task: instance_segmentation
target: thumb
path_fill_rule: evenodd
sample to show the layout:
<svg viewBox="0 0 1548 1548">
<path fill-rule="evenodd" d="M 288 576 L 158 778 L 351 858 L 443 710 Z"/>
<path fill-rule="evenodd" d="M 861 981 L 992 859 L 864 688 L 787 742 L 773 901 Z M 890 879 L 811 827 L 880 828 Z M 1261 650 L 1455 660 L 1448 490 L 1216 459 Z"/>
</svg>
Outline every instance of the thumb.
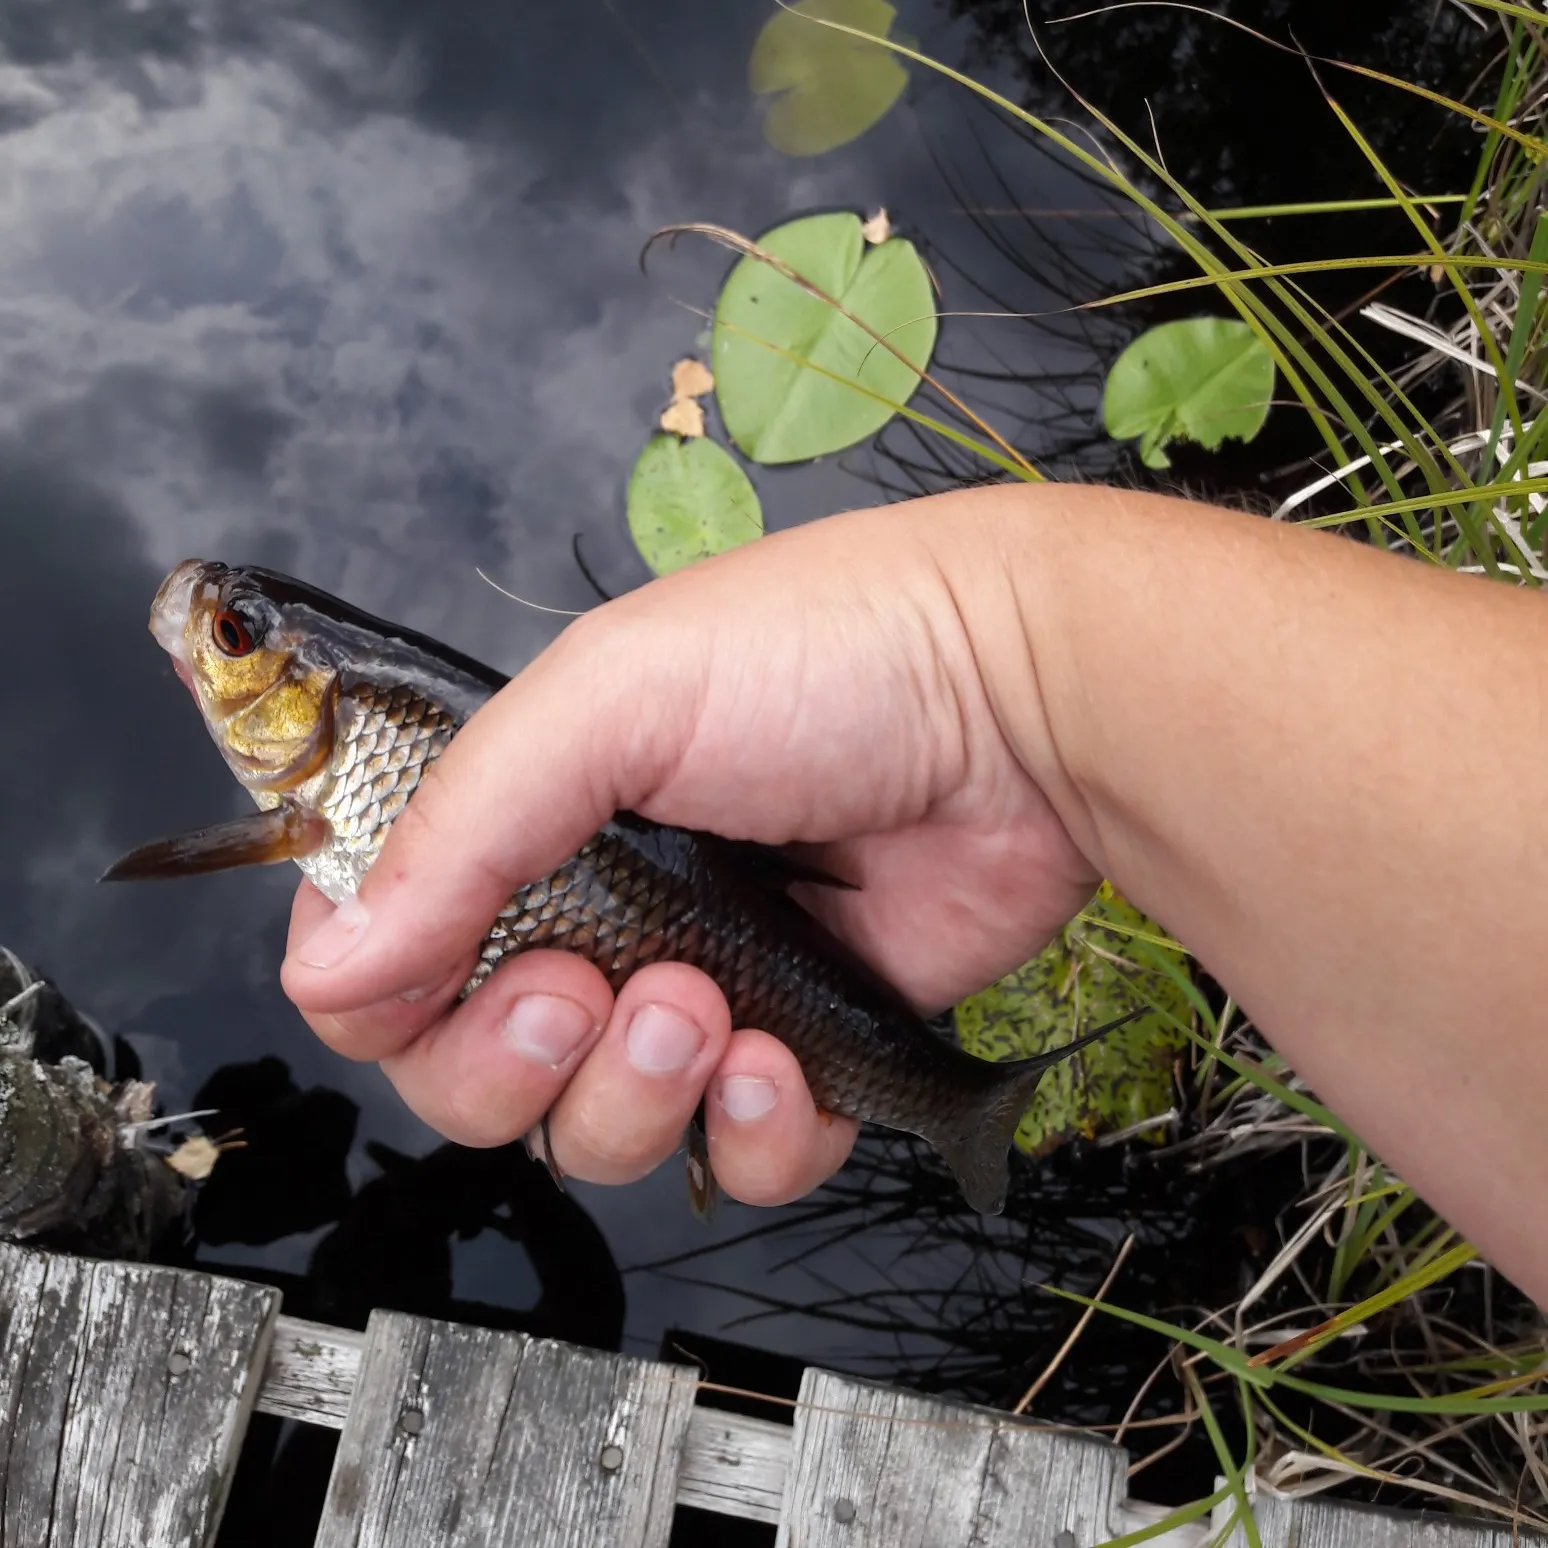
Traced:
<svg viewBox="0 0 1548 1548">
<path fill-rule="evenodd" d="M 431 767 L 392 828 L 355 901 L 342 906 L 311 934 L 291 944 L 283 976 L 290 997 L 307 1012 L 331 1014 L 372 1005 L 445 982 L 461 964 L 471 967 L 478 944 L 515 889 L 556 869 L 620 809 L 635 805 L 658 784 L 692 734 L 702 675 L 691 653 L 650 649 L 624 598 L 582 618 L 476 713 Z"/>
</svg>

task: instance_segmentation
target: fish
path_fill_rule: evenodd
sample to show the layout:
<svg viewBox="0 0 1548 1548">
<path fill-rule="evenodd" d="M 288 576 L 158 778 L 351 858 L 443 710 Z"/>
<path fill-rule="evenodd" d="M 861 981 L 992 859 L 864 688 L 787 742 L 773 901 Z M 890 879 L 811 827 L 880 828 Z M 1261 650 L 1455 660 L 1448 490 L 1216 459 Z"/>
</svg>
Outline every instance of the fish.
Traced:
<svg viewBox="0 0 1548 1548">
<path fill-rule="evenodd" d="M 726 996 L 735 1026 L 761 1028 L 791 1048 L 820 1110 L 920 1136 L 949 1167 L 971 1209 L 1001 1214 L 1008 1190 L 1008 1154 L 1019 1122 L 1049 1068 L 1130 1020 L 1137 1011 L 1034 1057 L 996 1063 L 974 1057 L 932 1028 L 902 995 L 788 894 L 794 881 L 848 885 L 769 847 L 660 823 L 621 810 L 557 870 L 518 889 L 492 922 L 463 995 L 473 994 L 504 959 L 534 947 L 565 950 L 595 963 L 615 990 L 647 962 L 687 962 L 710 976 Z M 153 600 L 149 628 L 194 698 L 217 748 L 258 809 L 246 817 L 141 845 L 108 868 L 103 880 L 167 878 L 291 860 L 335 904 L 354 894 L 420 782 L 462 727 L 509 679 L 444 644 L 360 610 L 305 583 L 266 569 L 190 559 L 170 571 Z M 703 1134 L 689 1133 L 690 1196 L 702 1214 L 714 1197 Z"/>
</svg>

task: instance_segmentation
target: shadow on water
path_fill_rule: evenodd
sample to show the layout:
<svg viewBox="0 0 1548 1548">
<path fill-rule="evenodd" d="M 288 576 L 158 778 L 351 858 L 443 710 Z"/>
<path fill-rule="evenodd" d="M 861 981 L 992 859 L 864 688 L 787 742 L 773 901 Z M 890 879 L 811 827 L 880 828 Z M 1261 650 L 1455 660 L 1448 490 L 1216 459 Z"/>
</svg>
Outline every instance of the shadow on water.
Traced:
<svg viewBox="0 0 1548 1548">
<path fill-rule="evenodd" d="M 190 1239 L 163 1254 L 165 1260 L 221 1272 L 223 1248 L 310 1243 L 292 1271 L 244 1264 L 240 1274 L 281 1288 L 287 1315 L 362 1330 L 375 1308 L 524 1333 L 603 1349 L 618 1348 L 624 1326 L 624 1287 L 605 1239 L 592 1218 L 518 1145 L 474 1151 L 445 1143 L 418 1157 L 367 1141 L 363 1154 L 378 1174 L 357 1186 L 348 1166 L 359 1115 L 358 1105 L 326 1087 L 299 1088 L 281 1060 L 268 1058 L 218 1069 L 193 1098 L 208 1134 L 239 1135 L 243 1146 L 224 1153 L 195 1201 Z M 257 1415 L 245 1447 L 221 1544 L 308 1542 L 325 1493 L 336 1438 L 333 1432 Z M 494 1265 L 498 1300 L 470 1292 L 471 1263 L 480 1256 Z"/>
</svg>

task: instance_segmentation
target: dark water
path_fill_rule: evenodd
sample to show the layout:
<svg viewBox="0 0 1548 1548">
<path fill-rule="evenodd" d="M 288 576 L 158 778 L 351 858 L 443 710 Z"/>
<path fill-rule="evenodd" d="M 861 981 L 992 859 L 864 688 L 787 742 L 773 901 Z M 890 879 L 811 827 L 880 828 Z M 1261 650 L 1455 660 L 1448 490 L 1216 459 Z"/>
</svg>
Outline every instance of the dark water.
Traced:
<svg viewBox="0 0 1548 1548">
<path fill-rule="evenodd" d="M 0 936 L 130 1044 L 170 1110 L 213 1104 L 252 1141 L 205 1198 L 186 1260 L 285 1283 L 291 1311 L 359 1322 L 375 1303 L 518 1325 L 630 1350 L 695 1349 L 720 1380 L 755 1369 L 713 1339 L 996 1401 L 1013 1400 L 1070 1323 L 1023 1281 L 1094 1285 L 1126 1229 L 1141 1230 L 1130 1302 L 1172 1310 L 1231 1293 L 1255 1262 L 1283 1180 L 1240 1176 L 1206 1188 L 1116 1152 L 1024 1169 L 1011 1218 L 981 1227 L 909 1148 L 875 1140 L 834 1188 L 784 1212 L 727 1208 L 708 1231 L 690 1219 L 676 1165 L 631 1188 L 554 1194 L 519 1156 L 454 1153 L 404 1111 L 376 1070 L 342 1063 L 309 1036 L 275 981 L 293 875 L 259 872 L 164 887 L 97 889 L 95 875 L 134 842 L 245 808 L 143 624 L 159 576 L 188 554 L 273 564 L 514 671 L 563 623 L 496 595 L 474 569 L 553 609 L 591 604 L 572 544 L 613 592 L 646 579 L 622 522 L 623 481 L 665 398 L 671 362 L 696 348 L 728 257 L 696 239 L 636 262 L 649 234 L 672 221 L 709 220 L 754 234 L 799 212 L 883 205 L 928 254 L 951 309 L 1044 312 L 1170 271 L 1172 260 L 1088 180 L 950 84 L 920 72 L 885 124 L 850 146 L 808 162 L 769 150 L 745 86 L 745 60 L 769 3 L 512 0 L 23 0 L 0 11 L 0 635 L 6 661 L 0 792 Z M 1243 38 L 1139 10 L 1049 34 L 1053 53 L 1133 127 L 1150 97 L 1175 162 L 1219 202 L 1372 191 L 1358 158 L 1317 116 L 1305 68 L 1278 60 L 1251 92 Z M 938 363 L 1026 451 L 1083 477 L 1127 467 L 1096 431 L 1102 366 L 1140 323 L 1133 313 L 945 323 Z M 1483 53 L 1454 17 L 1430 40 L 1429 7 L 1276 5 L 1255 12 L 1324 46 L 1461 87 Z M 872 450 L 756 478 L 773 527 L 972 472 L 897 426 Z M 1071 111 L 1021 35 L 1021 5 L 903 2 L 898 25 L 932 52 L 1049 111 Z M 1040 1408 L 1100 1420 L 1160 1347 L 1094 1333 Z M 1310 448 L 1297 415 L 1279 413 L 1253 455 L 1179 462 L 1184 475 L 1237 489 Z M 1424 141 L 1402 100 L 1372 108 L 1371 131 L 1430 159 L 1409 175 L 1456 181 L 1457 149 Z M 1373 252 L 1413 241 L 1371 223 L 1357 228 Z"/>
</svg>

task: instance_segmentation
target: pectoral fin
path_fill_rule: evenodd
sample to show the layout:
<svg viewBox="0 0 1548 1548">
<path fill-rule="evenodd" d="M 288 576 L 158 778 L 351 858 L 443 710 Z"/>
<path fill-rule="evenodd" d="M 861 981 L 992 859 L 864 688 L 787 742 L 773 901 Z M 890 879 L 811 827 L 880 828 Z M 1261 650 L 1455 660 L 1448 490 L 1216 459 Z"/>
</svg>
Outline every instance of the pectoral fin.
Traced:
<svg viewBox="0 0 1548 1548">
<path fill-rule="evenodd" d="M 140 846 L 119 859 L 98 879 L 104 881 L 183 877 L 303 858 L 318 851 L 329 839 L 329 826 L 322 817 L 288 804 L 277 808 Z"/>
</svg>

